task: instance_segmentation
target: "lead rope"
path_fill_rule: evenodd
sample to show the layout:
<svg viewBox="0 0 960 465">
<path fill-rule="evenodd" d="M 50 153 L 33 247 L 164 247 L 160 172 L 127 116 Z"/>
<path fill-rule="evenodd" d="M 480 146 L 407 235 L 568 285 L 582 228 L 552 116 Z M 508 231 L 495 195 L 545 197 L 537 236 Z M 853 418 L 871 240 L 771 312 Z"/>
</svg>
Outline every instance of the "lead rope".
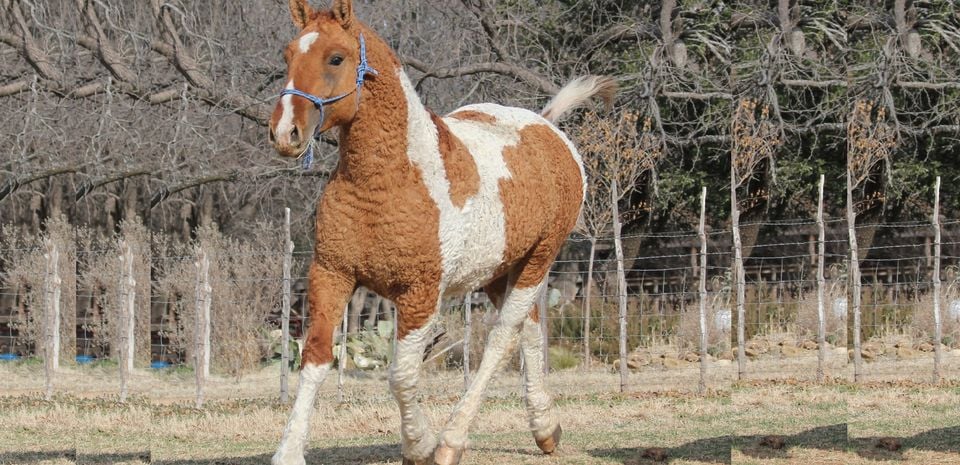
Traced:
<svg viewBox="0 0 960 465">
<path fill-rule="evenodd" d="M 359 36 L 360 50 L 360 60 L 357 67 L 356 88 L 350 91 L 334 97 L 322 98 L 313 95 L 296 89 L 285 89 L 280 92 L 280 97 L 287 95 L 293 95 L 302 97 L 312 102 L 320 113 L 320 120 L 315 130 L 313 137 L 313 142 L 309 143 L 308 147 L 301 161 L 302 170 L 308 170 L 312 167 L 314 160 L 314 143 L 319 141 L 321 136 L 319 129 L 323 124 L 325 120 L 325 115 L 324 106 L 328 104 L 334 103 L 346 97 L 352 93 L 356 93 L 356 105 L 359 109 L 361 94 L 361 90 L 367 74 L 371 74 L 375 76 L 379 75 L 378 71 L 371 67 L 367 61 L 365 39 L 361 32 Z"/>
</svg>

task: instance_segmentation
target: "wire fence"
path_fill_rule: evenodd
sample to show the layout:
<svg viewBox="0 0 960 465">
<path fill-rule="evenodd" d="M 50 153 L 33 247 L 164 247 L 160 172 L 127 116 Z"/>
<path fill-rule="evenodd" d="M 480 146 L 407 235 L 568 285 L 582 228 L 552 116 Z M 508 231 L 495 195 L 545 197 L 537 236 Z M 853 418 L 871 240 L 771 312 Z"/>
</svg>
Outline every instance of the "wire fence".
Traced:
<svg viewBox="0 0 960 465">
<path fill-rule="evenodd" d="M 688 231 L 625 235 L 627 384 L 632 389 L 656 388 L 664 377 L 695 378 L 701 356 L 698 283 L 702 272 L 708 280 L 706 300 L 708 384 L 718 389 L 736 378 L 737 326 L 730 230 L 712 230 L 707 235 L 707 267 L 700 268 L 698 234 Z M 828 375 L 848 376 L 852 326 L 846 222 L 828 220 L 823 255 L 819 255 L 815 221 L 793 220 L 742 224 L 745 280 L 744 342 L 748 377 L 808 377 L 816 365 L 818 316 L 816 266 L 819 259 L 825 264 L 824 300 Z M 61 362 L 114 364 L 119 360 L 121 283 L 132 272 L 135 283 L 134 367 L 191 371 L 196 364 L 197 248 L 173 245 L 155 236 L 130 234 L 139 259 L 126 273 L 118 263 L 120 251 L 111 240 L 81 242 L 72 246 L 75 292 L 64 292 L 62 311 L 75 313 L 75 327 L 60 327 L 61 335 L 73 334 L 60 349 Z M 919 376 L 932 361 L 934 344 L 960 355 L 960 220 L 942 222 L 941 257 L 943 329 L 940 341 L 933 340 L 933 231 L 930 224 L 911 222 L 856 226 L 862 277 L 861 336 L 866 377 Z M 283 241 L 273 236 L 245 242 L 210 236 L 194 244 L 210 255 L 211 348 L 210 363 L 214 374 L 239 376 L 280 361 L 283 287 L 290 285 L 290 364 L 296 367 L 310 320 L 306 272 L 310 252 L 293 251 L 291 281 L 283 281 Z M 618 389 L 620 326 L 615 258 L 610 238 L 597 240 L 592 280 L 587 280 L 590 241 L 574 236 L 562 252 L 547 280 L 545 321 L 548 369 L 555 373 L 590 373 L 598 391 Z M 43 357 L 42 291 L 49 276 L 42 265 L 45 249 L 39 245 L 0 250 L 4 265 L 0 295 L 0 354 L 7 360 Z M 334 354 L 343 371 L 342 393 L 349 397 L 352 384 L 384 371 L 392 359 L 397 315 L 394 304 L 361 287 L 344 310 L 343 330 L 336 337 Z M 468 313 L 462 296 L 445 299 L 433 340 L 424 356 L 425 368 L 448 380 L 463 379 L 464 369 L 475 370 L 483 356 L 484 342 L 496 312 L 481 289 L 471 293 Z M 943 376 L 957 377 L 957 363 L 950 362 Z M 509 377 L 504 389 L 519 389 L 518 379 Z M 521 370 L 519 358 L 515 356 L 508 369 Z M 585 378 L 566 378 L 582 386 Z M 584 295 L 590 281 L 589 308 Z"/>
</svg>

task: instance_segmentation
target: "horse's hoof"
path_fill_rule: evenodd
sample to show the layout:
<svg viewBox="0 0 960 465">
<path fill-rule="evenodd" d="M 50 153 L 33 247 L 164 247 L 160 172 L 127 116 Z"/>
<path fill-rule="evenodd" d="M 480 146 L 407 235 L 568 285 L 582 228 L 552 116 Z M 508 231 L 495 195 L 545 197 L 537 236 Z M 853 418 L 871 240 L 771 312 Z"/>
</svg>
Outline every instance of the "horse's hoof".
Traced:
<svg viewBox="0 0 960 465">
<path fill-rule="evenodd" d="M 554 453 L 561 440 L 562 432 L 562 427 L 558 424 L 552 434 L 543 439 L 538 439 L 535 437 L 537 445 L 543 453 L 548 455 Z"/>
<path fill-rule="evenodd" d="M 436 465 L 458 465 L 463 457 L 464 449 L 455 449 L 441 444 L 436 450 L 434 456 L 434 461 Z"/>
<path fill-rule="evenodd" d="M 434 462 L 431 457 L 421 460 L 415 460 L 404 457 L 402 461 L 402 465 L 434 465 Z"/>
</svg>

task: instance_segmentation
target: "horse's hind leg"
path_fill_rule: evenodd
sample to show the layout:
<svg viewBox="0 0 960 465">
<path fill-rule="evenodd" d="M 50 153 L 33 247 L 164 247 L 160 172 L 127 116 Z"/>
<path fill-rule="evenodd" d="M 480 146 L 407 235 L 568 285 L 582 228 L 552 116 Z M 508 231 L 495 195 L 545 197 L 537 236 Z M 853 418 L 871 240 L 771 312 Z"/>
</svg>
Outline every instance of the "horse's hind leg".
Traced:
<svg viewBox="0 0 960 465">
<path fill-rule="evenodd" d="M 546 316 L 540 312 L 539 305 L 535 305 L 524 320 L 521 338 L 521 348 L 525 366 L 526 406 L 529 425 L 538 446 L 545 454 L 552 454 L 559 444 L 562 430 L 559 424 L 550 412 L 552 401 L 551 397 L 546 390 L 545 381 L 543 351 L 544 341 L 538 319 Z"/>
<path fill-rule="evenodd" d="M 476 415 L 484 396 L 488 383 L 514 350 L 520 337 L 523 324 L 541 288 L 540 280 L 516 279 L 513 289 L 506 292 L 501 306 L 499 319 L 489 334 L 485 351 L 480 365 L 470 386 L 448 421 L 440 437 L 440 443 L 434 456 L 437 465 L 451 465 L 458 464 L 466 447 L 469 426 Z"/>
<path fill-rule="evenodd" d="M 538 318 L 545 317 L 541 312 L 539 306 L 535 304 L 524 320 L 520 343 L 526 372 L 525 377 L 526 396 L 525 401 L 529 426 L 538 446 L 544 453 L 549 454 L 553 453 L 559 444 L 562 430 L 558 422 L 550 413 L 552 399 L 546 389 L 545 382 L 543 351 L 544 342 Z M 506 277 L 493 282 L 484 289 L 486 293 L 496 308 L 502 308 L 507 286 Z"/>
<path fill-rule="evenodd" d="M 398 299 L 397 303 L 400 308 L 400 323 L 410 331 L 398 338 L 395 358 L 390 368 L 389 381 L 391 390 L 397 402 L 401 416 L 401 432 L 403 465 L 423 465 L 430 464 L 436 445 L 436 438 L 432 431 L 429 421 L 422 411 L 417 399 L 418 393 L 417 387 L 425 347 L 431 340 L 435 309 L 438 305 L 436 295 L 408 296 Z M 427 316 L 426 321 L 411 321 L 423 316 Z M 418 310 L 429 310 L 424 312 Z"/>
</svg>

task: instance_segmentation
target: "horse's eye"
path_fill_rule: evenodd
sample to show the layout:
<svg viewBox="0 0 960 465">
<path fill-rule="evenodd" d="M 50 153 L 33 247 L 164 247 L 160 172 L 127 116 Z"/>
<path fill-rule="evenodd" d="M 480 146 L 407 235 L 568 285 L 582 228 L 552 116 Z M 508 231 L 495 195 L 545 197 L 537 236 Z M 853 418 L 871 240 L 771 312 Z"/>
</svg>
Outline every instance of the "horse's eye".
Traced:
<svg viewBox="0 0 960 465">
<path fill-rule="evenodd" d="M 343 61 L 343 57 L 338 55 L 334 55 L 329 61 L 330 65 L 339 66 Z"/>
</svg>

